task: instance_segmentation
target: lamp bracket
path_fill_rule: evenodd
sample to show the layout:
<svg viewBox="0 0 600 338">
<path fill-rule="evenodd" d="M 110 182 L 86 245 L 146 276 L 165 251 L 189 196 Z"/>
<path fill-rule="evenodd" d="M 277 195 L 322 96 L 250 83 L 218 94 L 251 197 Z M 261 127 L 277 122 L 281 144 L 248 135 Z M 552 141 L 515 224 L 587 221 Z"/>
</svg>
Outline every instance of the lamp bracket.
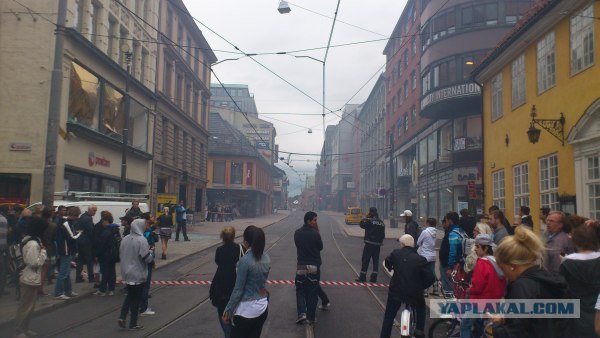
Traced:
<svg viewBox="0 0 600 338">
<path fill-rule="evenodd" d="M 564 113 L 560 113 L 560 119 L 537 119 L 532 115 L 532 122 L 538 125 L 547 131 L 561 142 L 564 147 L 564 141 L 565 139 L 564 134 L 564 130 L 565 118 L 563 114 Z"/>
</svg>

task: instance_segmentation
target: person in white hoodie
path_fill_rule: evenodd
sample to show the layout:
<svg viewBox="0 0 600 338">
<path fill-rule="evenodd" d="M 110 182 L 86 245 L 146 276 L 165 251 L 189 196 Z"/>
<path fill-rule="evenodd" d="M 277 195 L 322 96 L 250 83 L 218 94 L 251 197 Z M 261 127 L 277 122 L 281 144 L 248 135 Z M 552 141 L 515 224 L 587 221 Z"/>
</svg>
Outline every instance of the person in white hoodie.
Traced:
<svg viewBox="0 0 600 338">
<path fill-rule="evenodd" d="M 127 296 L 123 303 L 118 321 L 118 325 L 122 328 L 126 328 L 126 319 L 128 312 L 131 312 L 129 330 L 140 330 L 144 327 L 137 324 L 139 313 L 139 308 L 143 290 L 144 284 L 147 278 L 148 272 L 147 265 L 154 261 L 154 256 L 145 237 L 143 235 L 146 225 L 145 219 L 135 219 L 131 225 L 131 233 L 122 239 L 119 252 L 120 256 L 121 272 L 122 280 L 127 289 Z"/>
<path fill-rule="evenodd" d="M 417 253 L 428 261 L 427 267 L 431 270 L 437 282 L 437 277 L 435 272 L 436 254 L 436 250 L 437 228 L 436 230 L 437 220 L 434 218 L 428 218 L 426 221 L 427 227 L 421 233 L 417 241 L 417 247 L 418 245 Z M 437 283 L 434 283 L 432 295 L 438 295 L 438 288 Z M 429 296 L 426 288 L 424 291 L 424 296 L 427 297 Z"/>
<path fill-rule="evenodd" d="M 20 283 L 21 297 L 15 320 L 16 325 L 15 332 L 16 337 L 31 337 L 36 335 L 36 333 L 28 329 L 38 296 L 38 290 L 41 285 L 42 278 L 41 274 L 47 255 L 46 249 L 41 242 L 41 237 L 48 226 L 47 221 L 39 217 L 33 217 L 28 223 L 26 233 L 28 234 L 23 239 L 20 246 L 22 251 L 22 255 L 25 266 L 21 272 Z"/>
</svg>

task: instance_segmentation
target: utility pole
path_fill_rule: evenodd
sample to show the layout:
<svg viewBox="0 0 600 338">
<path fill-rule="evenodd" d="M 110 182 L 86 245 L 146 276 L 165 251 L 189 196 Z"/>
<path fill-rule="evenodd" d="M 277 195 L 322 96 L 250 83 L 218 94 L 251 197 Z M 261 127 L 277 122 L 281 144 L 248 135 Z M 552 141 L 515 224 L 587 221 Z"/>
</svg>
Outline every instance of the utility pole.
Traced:
<svg viewBox="0 0 600 338">
<path fill-rule="evenodd" d="M 66 18 L 67 0 L 59 0 L 57 21 L 55 33 L 55 49 L 53 67 L 51 78 L 51 87 L 49 105 L 46 141 L 45 159 L 43 180 L 42 203 L 48 206 L 53 206 L 56 170 L 58 139 L 58 133 L 60 113 L 62 89 L 62 82 L 63 74 L 62 70 L 64 41 L 64 33 Z"/>
<path fill-rule="evenodd" d="M 395 215 L 395 178 L 393 158 L 394 146 L 394 135 L 392 132 L 390 135 L 390 148 L 389 152 L 390 164 L 390 190 L 389 194 L 390 198 L 390 227 L 397 228 L 398 226 L 394 217 Z"/>
<path fill-rule="evenodd" d="M 127 43 L 123 43 L 122 50 L 124 53 L 127 70 L 125 93 L 124 110 L 124 126 L 122 132 L 122 161 L 121 168 L 120 189 L 120 193 L 126 193 L 127 154 L 128 148 L 129 129 L 130 109 L 130 103 L 131 99 L 129 91 L 130 81 L 130 76 L 132 55 L 133 55 Z"/>
</svg>

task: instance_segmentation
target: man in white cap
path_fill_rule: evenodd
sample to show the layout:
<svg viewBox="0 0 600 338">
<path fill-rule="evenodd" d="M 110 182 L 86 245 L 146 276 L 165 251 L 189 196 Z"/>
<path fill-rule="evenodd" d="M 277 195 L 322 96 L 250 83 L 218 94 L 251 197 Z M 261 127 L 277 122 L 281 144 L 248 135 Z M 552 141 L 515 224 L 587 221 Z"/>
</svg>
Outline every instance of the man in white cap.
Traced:
<svg viewBox="0 0 600 338">
<path fill-rule="evenodd" d="M 380 338 L 386 338 L 390 337 L 393 323 L 398 311 L 403 303 L 409 304 L 416 310 L 416 324 L 415 337 L 418 338 L 424 337 L 425 314 L 426 308 L 423 290 L 431 286 L 435 280 L 435 278 L 424 257 L 420 256 L 414 248 L 415 242 L 414 238 L 410 235 L 405 234 L 399 238 L 400 248 L 395 250 L 386 258 L 384 263 L 386 268 L 394 271 L 390 283 L 385 313 L 381 331 Z"/>
<path fill-rule="evenodd" d="M 421 230 L 418 223 L 417 222 L 413 220 L 413 215 L 411 211 L 409 210 L 405 210 L 400 216 L 404 217 L 405 221 L 405 234 L 411 235 L 415 240 L 415 241 L 418 240 L 419 236 L 420 236 Z"/>
</svg>

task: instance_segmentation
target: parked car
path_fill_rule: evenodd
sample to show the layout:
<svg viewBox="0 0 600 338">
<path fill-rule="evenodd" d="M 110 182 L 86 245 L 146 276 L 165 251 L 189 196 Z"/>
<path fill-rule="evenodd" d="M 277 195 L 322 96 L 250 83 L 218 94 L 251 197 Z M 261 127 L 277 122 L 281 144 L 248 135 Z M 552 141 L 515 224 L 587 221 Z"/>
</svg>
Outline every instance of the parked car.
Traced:
<svg viewBox="0 0 600 338">
<path fill-rule="evenodd" d="M 348 208 L 345 214 L 345 223 L 348 224 L 358 224 L 364 217 L 362 213 L 362 211 L 360 207 L 348 207 Z"/>
</svg>

